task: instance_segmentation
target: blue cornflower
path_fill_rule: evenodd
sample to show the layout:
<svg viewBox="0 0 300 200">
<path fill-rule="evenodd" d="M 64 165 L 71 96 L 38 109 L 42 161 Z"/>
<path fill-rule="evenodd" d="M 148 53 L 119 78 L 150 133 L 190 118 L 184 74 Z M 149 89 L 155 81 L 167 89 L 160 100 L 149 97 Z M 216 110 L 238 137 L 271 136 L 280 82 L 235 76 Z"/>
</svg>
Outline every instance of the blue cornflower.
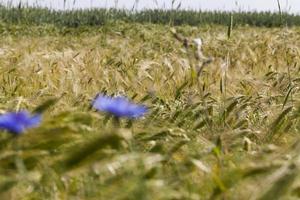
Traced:
<svg viewBox="0 0 300 200">
<path fill-rule="evenodd" d="M 131 102 L 126 98 L 121 96 L 119 97 L 113 97 L 105 96 L 101 94 L 99 94 L 95 99 L 92 104 L 95 109 L 114 115 L 115 117 L 119 117 L 136 118 L 143 116 L 147 111 L 148 110 L 146 107 L 142 105 L 138 105 Z"/>
<path fill-rule="evenodd" d="M 37 126 L 41 121 L 41 116 L 40 114 L 36 114 L 32 116 L 26 111 L 21 111 L 19 112 L 11 112 L 1 115 L 0 116 L 0 129 L 3 129 L 15 134 L 20 134 L 22 133 L 28 128 Z"/>
</svg>

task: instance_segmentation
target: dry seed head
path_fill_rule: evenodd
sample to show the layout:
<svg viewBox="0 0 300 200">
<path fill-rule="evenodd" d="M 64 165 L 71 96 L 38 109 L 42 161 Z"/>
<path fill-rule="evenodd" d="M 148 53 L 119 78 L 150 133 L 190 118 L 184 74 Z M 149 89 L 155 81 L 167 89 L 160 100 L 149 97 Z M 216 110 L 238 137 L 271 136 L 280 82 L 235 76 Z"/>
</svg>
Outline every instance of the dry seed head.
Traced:
<svg viewBox="0 0 300 200">
<path fill-rule="evenodd" d="M 225 62 L 221 64 L 220 68 L 221 70 L 221 75 L 223 79 L 226 75 L 230 64 L 229 57 L 230 57 L 229 52 L 226 57 L 226 61 Z"/>
<path fill-rule="evenodd" d="M 228 68 L 227 63 L 222 63 L 220 67 L 221 71 L 221 75 L 223 79 L 224 78 L 227 70 Z"/>
<path fill-rule="evenodd" d="M 199 50 L 200 49 L 201 49 L 203 43 L 201 39 L 202 38 L 195 38 L 193 41 Z"/>
<path fill-rule="evenodd" d="M 249 152 L 250 150 L 251 152 L 252 147 L 251 149 L 252 145 L 252 141 L 248 138 L 246 137 L 244 137 L 243 141 L 244 145 L 243 143 L 244 147 L 244 150 Z"/>
</svg>

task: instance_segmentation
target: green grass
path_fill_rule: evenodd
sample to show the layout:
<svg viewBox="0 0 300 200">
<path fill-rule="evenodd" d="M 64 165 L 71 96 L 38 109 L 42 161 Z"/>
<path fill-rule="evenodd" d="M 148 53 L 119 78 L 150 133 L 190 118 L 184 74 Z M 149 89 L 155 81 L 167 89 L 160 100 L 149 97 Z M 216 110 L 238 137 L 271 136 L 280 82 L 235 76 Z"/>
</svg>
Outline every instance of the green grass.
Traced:
<svg viewBox="0 0 300 200">
<path fill-rule="evenodd" d="M 234 27 L 228 40 L 228 28 L 224 26 L 178 26 L 175 31 L 168 25 L 161 25 L 119 22 L 98 27 L 83 26 L 78 29 L 51 25 L 39 26 L 1 23 L 0 58 L 0 111 L 27 109 L 34 110 L 49 99 L 58 99 L 47 104 L 54 104 L 45 111 L 42 125 L 19 137 L 14 137 L 3 131 L 0 135 L 0 199 L 190 199 L 299 199 L 299 129 L 299 83 L 300 68 L 299 47 L 299 28 L 274 28 Z M 99 91 L 105 91 L 109 94 L 124 94 L 136 102 L 146 104 L 151 111 L 143 118 L 130 122 L 124 119 L 119 128 L 114 128 L 112 120 L 90 108 L 91 101 Z M 190 41 L 200 36 L 203 41 L 202 56 L 196 51 L 197 47 Z M 189 41 L 185 47 L 180 40 Z"/>
<path fill-rule="evenodd" d="M 133 11 L 113 9 L 100 9 L 78 10 L 56 11 L 42 8 L 30 7 L 9 7 L 0 5 L 0 21 L 8 23 L 19 24 L 36 25 L 51 24 L 61 26 L 73 27 L 84 26 L 101 26 L 116 21 L 121 21 L 139 23 L 149 23 L 169 25 L 189 25 L 193 26 L 206 25 L 226 25 L 230 22 L 231 16 L 233 17 L 235 26 L 242 25 L 246 25 L 262 27 L 296 26 L 300 26 L 300 16 L 283 12 L 242 12 L 206 11 L 176 10 L 167 10 L 159 9 L 153 10 Z"/>
</svg>

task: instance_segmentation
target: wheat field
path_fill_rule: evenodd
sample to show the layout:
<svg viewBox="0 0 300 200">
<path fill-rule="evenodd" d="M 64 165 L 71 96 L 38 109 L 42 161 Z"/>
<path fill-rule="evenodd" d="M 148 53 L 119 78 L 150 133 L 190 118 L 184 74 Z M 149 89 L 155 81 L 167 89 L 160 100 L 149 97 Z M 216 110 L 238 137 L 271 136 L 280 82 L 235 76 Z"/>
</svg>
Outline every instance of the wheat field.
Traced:
<svg viewBox="0 0 300 200">
<path fill-rule="evenodd" d="M 63 28 L 52 25 L 36 26 L 0 24 L 0 112 L 42 109 L 43 120 L 40 126 L 29 130 L 18 137 L 1 130 L 0 139 L 0 199 L 174 199 L 298 199 L 300 195 L 300 155 L 299 124 L 300 104 L 299 88 L 300 82 L 300 31 L 299 27 L 277 28 L 235 27 L 228 38 L 227 26 L 176 26 L 118 22 L 98 27 Z M 150 110 L 143 118 L 134 120 L 122 119 L 117 128 L 110 117 L 91 108 L 91 101 L 99 92 L 114 95 L 123 95 L 138 103 L 146 105 Z M 202 46 L 193 41 L 201 37 Z"/>
</svg>

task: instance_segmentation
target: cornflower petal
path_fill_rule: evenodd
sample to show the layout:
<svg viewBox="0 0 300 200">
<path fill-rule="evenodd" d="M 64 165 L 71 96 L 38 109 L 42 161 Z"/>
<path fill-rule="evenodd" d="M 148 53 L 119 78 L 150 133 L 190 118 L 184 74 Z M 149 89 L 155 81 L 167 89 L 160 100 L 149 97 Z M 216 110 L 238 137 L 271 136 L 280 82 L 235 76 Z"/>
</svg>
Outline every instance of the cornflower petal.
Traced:
<svg viewBox="0 0 300 200">
<path fill-rule="evenodd" d="M 0 116 L 0 129 L 3 129 L 8 131 L 12 133 L 19 134 L 23 133 L 27 128 L 29 128 L 37 126 L 41 121 L 41 116 L 42 115 L 38 114 L 31 116 L 30 115 L 27 111 L 22 111 L 18 112 L 12 112 L 1 115 Z"/>
<path fill-rule="evenodd" d="M 109 113 L 117 117 L 137 118 L 142 116 L 147 112 L 147 108 L 146 107 L 142 105 L 138 105 L 131 102 L 126 98 L 124 97 L 110 97 L 99 94 L 93 102 L 93 107 L 98 110 L 101 111 Z"/>
</svg>

